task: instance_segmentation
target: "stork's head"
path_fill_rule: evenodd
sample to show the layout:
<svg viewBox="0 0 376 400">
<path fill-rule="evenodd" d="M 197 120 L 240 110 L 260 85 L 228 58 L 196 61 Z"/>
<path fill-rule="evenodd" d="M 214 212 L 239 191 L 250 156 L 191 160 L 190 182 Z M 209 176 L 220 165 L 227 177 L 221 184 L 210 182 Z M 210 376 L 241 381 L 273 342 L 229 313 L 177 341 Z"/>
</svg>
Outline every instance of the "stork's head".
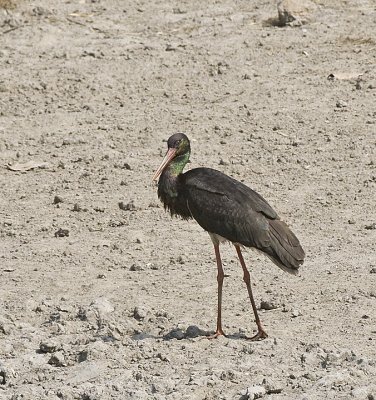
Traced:
<svg viewBox="0 0 376 400">
<path fill-rule="evenodd" d="M 188 160 L 190 152 L 190 143 L 188 137 L 183 133 L 178 133 L 171 135 L 167 142 L 168 150 L 158 169 L 157 170 L 154 175 L 153 180 L 157 181 L 164 170 L 170 165 L 173 160 L 181 158 L 185 165 Z"/>
</svg>

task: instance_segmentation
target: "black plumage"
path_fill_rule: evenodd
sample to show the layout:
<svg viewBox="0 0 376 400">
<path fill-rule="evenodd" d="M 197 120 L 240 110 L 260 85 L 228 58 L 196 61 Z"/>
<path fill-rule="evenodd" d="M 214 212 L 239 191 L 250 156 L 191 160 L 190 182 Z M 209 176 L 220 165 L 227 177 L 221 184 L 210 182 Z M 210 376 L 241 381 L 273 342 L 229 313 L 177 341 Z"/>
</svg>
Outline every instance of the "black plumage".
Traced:
<svg viewBox="0 0 376 400">
<path fill-rule="evenodd" d="M 250 286 L 249 277 L 240 250 L 240 245 L 257 249 L 265 254 L 278 266 L 289 273 L 296 274 L 304 259 L 304 252 L 297 238 L 287 225 L 279 219 L 278 215 L 262 196 L 242 183 L 216 170 L 208 168 L 196 168 L 182 174 L 182 170 L 190 157 L 190 144 L 188 138 L 183 134 L 179 133 L 170 137 L 168 141 L 168 152 L 160 167 L 156 173 L 155 178 L 160 177 L 158 185 L 158 195 L 165 207 L 173 215 L 177 215 L 185 219 L 194 218 L 204 230 L 208 232 L 212 238 L 216 253 L 218 270 L 218 282 L 224 278 L 219 276 L 223 273 L 219 252 L 219 243 L 223 240 L 230 241 L 235 245 L 242 265 L 247 286 L 257 322 L 258 318 Z M 266 333 L 258 322 L 259 331 L 255 339 L 266 337 Z M 215 337 L 222 333 L 220 317 L 217 321 L 217 331 Z M 223 285 L 219 283 L 219 292 Z M 218 305 L 220 313 L 220 300 Z"/>
</svg>

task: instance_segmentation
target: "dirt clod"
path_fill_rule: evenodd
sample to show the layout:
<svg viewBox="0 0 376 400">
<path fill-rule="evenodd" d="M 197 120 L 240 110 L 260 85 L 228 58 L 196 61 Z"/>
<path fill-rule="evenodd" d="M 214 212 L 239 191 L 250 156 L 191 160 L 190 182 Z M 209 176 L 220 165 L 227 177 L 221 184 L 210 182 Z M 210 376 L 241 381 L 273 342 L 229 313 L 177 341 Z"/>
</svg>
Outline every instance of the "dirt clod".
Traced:
<svg viewBox="0 0 376 400">
<path fill-rule="evenodd" d="M 118 203 L 120 209 L 126 211 L 135 211 L 136 209 L 136 207 L 133 200 L 127 203 L 126 203 L 122 201 Z"/>
<path fill-rule="evenodd" d="M 54 198 L 53 203 L 56 204 L 63 203 L 64 200 L 63 199 L 61 196 L 56 195 Z"/>
<path fill-rule="evenodd" d="M 66 367 L 67 365 L 64 354 L 64 353 L 60 351 L 53 354 L 48 361 L 48 364 L 52 365 L 56 367 Z"/>
<path fill-rule="evenodd" d="M 69 235 L 69 230 L 67 229 L 60 228 L 54 233 L 55 237 L 68 237 Z"/>
<path fill-rule="evenodd" d="M 41 352 L 46 353 L 53 353 L 58 350 L 59 350 L 60 346 L 56 341 L 51 340 L 47 340 L 41 342 L 39 347 Z"/>
</svg>

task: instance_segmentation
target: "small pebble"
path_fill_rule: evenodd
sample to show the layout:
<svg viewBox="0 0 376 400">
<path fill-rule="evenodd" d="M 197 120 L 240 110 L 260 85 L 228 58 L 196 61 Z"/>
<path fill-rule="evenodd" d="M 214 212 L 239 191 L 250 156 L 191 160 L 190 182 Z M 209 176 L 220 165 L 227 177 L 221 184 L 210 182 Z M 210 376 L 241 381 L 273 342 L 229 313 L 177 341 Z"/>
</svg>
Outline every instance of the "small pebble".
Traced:
<svg viewBox="0 0 376 400">
<path fill-rule="evenodd" d="M 82 207 L 77 203 L 75 203 L 73 207 L 73 211 L 78 212 L 82 211 Z"/>
<path fill-rule="evenodd" d="M 166 362 L 170 362 L 170 359 L 166 356 L 165 356 L 160 353 L 159 353 L 155 356 L 158 358 L 162 361 Z"/>
<path fill-rule="evenodd" d="M 90 353 L 86 350 L 82 350 L 84 351 L 80 351 L 77 356 L 77 362 L 80 363 L 86 361 L 87 361 L 89 354 Z"/>
<path fill-rule="evenodd" d="M 41 341 L 39 348 L 42 353 L 53 353 L 59 350 L 59 344 L 54 341 L 51 340 Z"/>
<path fill-rule="evenodd" d="M 98 297 L 90 304 L 90 308 L 95 310 L 102 316 L 113 312 L 115 309 L 114 305 L 106 298 L 104 297 Z"/>
<path fill-rule="evenodd" d="M 63 203 L 63 200 L 61 196 L 56 195 L 54 198 L 53 203 L 56 204 Z"/>
<path fill-rule="evenodd" d="M 222 371 L 219 376 L 219 379 L 223 381 L 234 381 L 236 379 L 236 375 L 234 371 L 232 370 L 225 370 L 227 371 Z"/>
<path fill-rule="evenodd" d="M 8 335 L 11 333 L 12 329 L 12 327 L 11 322 L 6 319 L 3 319 L 0 315 L 0 334 Z"/>
<path fill-rule="evenodd" d="M 60 228 L 54 233 L 55 237 L 68 237 L 69 235 L 69 231 L 68 229 L 64 229 Z"/>
<path fill-rule="evenodd" d="M 127 203 L 121 202 L 119 202 L 118 205 L 121 210 L 128 211 L 132 211 L 136 210 L 136 205 L 135 207 L 134 202 L 133 200 Z"/>
<path fill-rule="evenodd" d="M 359 387 L 352 389 L 350 393 L 352 397 L 353 397 L 356 399 L 366 399 L 370 400 L 372 398 L 370 397 L 371 395 L 373 399 L 373 395 L 369 393 L 372 389 L 366 386 L 361 386 L 363 387 Z"/>
<path fill-rule="evenodd" d="M 142 307 L 135 307 L 133 313 L 134 318 L 138 320 L 144 320 L 147 315 L 147 310 Z"/>
<path fill-rule="evenodd" d="M 165 47 L 165 51 L 175 51 L 177 50 L 176 47 L 170 44 L 167 44 L 166 49 Z"/>
<path fill-rule="evenodd" d="M 180 257 L 179 255 L 176 261 L 180 264 L 185 264 L 184 258 L 180 255 Z"/>
<path fill-rule="evenodd" d="M 0 385 L 5 385 L 7 382 L 7 372 L 5 368 L 0 364 Z"/>
<path fill-rule="evenodd" d="M 56 353 L 52 355 L 48 362 L 48 364 L 58 367 L 63 367 L 67 366 L 67 365 L 63 352 L 59 351 L 61 352 L 56 352 Z"/>
<path fill-rule="evenodd" d="M 300 311 L 298 310 L 292 310 L 291 316 L 294 318 L 298 317 L 302 315 Z"/>
<path fill-rule="evenodd" d="M 188 338 L 195 338 L 199 336 L 206 336 L 207 334 L 207 332 L 206 332 L 194 325 L 192 325 L 188 327 L 185 333 L 185 337 Z"/>
<path fill-rule="evenodd" d="M 274 301 L 264 300 L 262 300 L 260 304 L 260 309 L 268 310 L 272 310 L 278 308 L 278 307 L 279 306 L 272 302 Z"/>
<path fill-rule="evenodd" d="M 336 107 L 339 108 L 344 108 L 348 106 L 348 105 L 345 101 L 341 100 L 338 100 L 336 103 Z"/>
<path fill-rule="evenodd" d="M 225 166 L 229 165 L 229 162 L 228 161 L 221 158 L 219 162 L 219 165 L 224 165 Z"/>
<path fill-rule="evenodd" d="M 365 226 L 365 229 L 368 230 L 375 230 L 376 228 L 376 222 L 369 224 Z"/>
<path fill-rule="evenodd" d="M 129 269 L 131 271 L 141 271 L 144 269 L 140 266 L 142 265 L 133 264 L 132 265 Z"/>
<path fill-rule="evenodd" d="M 169 333 L 164 336 L 164 339 L 168 340 L 173 339 L 182 340 L 185 336 L 184 332 L 179 328 L 174 328 L 174 329 L 169 332 Z"/>
<path fill-rule="evenodd" d="M 242 396 L 246 399 L 251 400 L 258 399 L 264 397 L 266 393 L 266 389 L 262 386 L 258 385 L 248 387 L 245 391 L 242 392 Z"/>
<path fill-rule="evenodd" d="M 306 373 L 302 376 L 308 380 L 312 381 L 316 381 L 316 378 L 312 373 L 308 372 Z"/>
<path fill-rule="evenodd" d="M 283 385 L 276 382 L 268 378 L 264 378 L 262 382 L 263 387 L 265 387 L 267 395 L 268 394 L 277 394 L 281 393 L 283 389 Z"/>
</svg>

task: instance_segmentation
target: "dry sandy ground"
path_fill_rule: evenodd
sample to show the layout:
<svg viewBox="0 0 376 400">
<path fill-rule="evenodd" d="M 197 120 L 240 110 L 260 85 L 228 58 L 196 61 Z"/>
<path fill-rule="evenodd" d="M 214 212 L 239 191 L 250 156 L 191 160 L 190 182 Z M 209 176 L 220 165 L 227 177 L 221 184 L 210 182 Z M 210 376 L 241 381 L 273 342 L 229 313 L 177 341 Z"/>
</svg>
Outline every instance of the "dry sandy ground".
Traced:
<svg viewBox="0 0 376 400">
<path fill-rule="evenodd" d="M 0 10 L 0 214 L 0 399 L 75 399 L 256 399 L 376 399 L 376 194 L 376 8 L 373 0 L 316 2 L 306 25 L 277 27 L 267 21 L 277 15 L 275 3 L 267 1 L 131 1 L 101 0 L 19 1 L 14 9 Z M 299 277 L 288 276 L 260 254 L 248 251 L 244 254 L 253 279 L 257 305 L 266 302 L 272 309 L 259 311 L 270 338 L 260 342 L 249 342 L 241 336 L 254 334 L 255 326 L 235 250 L 227 244 L 222 249 L 226 273 L 224 296 L 224 328 L 231 336 L 210 341 L 202 336 L 216 327 L 216 265 L 210 238 L 196 223 L 170 219 L 159 203 L 151 177 L 165 151 L 167 137 L 178 130 L 187 133 L 193 143 L 190 167 L 205 166 L 216 168 L 248 184 L 266 198 L 299 237 L 308 255 Z M 7 168 L 26 169 L 29 161 L 40 165 L 34 169 L 13 171 Z"/>
</svg>

